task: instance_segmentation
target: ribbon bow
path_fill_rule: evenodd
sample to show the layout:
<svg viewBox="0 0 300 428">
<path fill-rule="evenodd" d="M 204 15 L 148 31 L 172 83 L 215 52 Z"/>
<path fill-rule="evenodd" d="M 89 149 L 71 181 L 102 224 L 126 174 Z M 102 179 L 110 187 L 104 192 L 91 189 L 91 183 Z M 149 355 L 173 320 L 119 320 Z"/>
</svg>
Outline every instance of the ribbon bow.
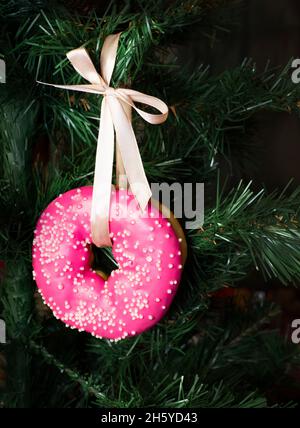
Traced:
<svg viewBox="0 0 300 428">
<path fill-rule="evenodd" d="M 152 194 L 144 170 L 135 135 L 132 127 L 130 111 L 132 107 L 143 119 L 152 124 L 159 124 L 165 121 L 168 115 L 168 107 L 164 102 L 157 98 L 130 89 L 120 88 L 115 89 L 109 86 L 115 63 L 118 44 L 121 33 L 107 36 L 104 42 L 100 58 L 101 76 L 96 70 L 85 48 L 78 48 L 67 53 L 67 57 L 76 71 L 90 83 L 81 85 L 61 85 L 47 84 L 54 87 L 103 95 L 101 107 L 100 125 L 98 136 L 91 213 L 91 229 L 93 243 L 98 246 L 112 246 L 109 234 L 109 216 L 114 148 L 114 130 L 116 134 L 117 156 L 117 175 L 121 171 L 125 172 L 132 192 L 143 211 L 146 207 Z M 135 106 L 134 101 L 156 108 L 162 114 L 151 114 L 143 111 Z"/>
</svg>

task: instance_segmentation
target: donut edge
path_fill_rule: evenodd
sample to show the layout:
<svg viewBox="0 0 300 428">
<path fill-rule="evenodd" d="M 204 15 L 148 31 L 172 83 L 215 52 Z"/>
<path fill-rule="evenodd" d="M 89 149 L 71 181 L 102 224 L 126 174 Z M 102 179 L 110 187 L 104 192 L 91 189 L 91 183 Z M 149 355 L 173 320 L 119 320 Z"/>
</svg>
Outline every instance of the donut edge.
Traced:
<svg viewBox="0 0 300 428">
<path fill-rule="evenodd" d="M 185 234 L 182 227 L 179 222 L 170 209 L 160 202 L 155 199 L 151 198 L 151 204 L 153 204 L 155 208 L 157 208 L 164 216 L 166 218 L 169 220 L 176 235 L 180 242 L 180 246 L 181 256 L 182 265 L 184 265 L 186 261 L 188 252 L 187 251 L 187 244 L 185 236 Z"/>
</svg>

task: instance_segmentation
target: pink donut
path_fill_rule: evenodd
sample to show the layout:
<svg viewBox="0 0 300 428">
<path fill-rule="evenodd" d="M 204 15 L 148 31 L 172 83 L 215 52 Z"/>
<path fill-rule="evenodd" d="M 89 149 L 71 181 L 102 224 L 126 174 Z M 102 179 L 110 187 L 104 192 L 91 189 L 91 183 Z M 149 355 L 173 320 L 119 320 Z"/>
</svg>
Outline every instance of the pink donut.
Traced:
<svg viewBox="0 0 300 428">
<path fill-rule="evenodd" d="M 113 190 L 111 198 L 110 221 L 110 232 L 113 243 L 113 254 L 120 268 L 113 271 L 106 281 L 91 266 L 91 248 L 90 217 L 92 193 L 92 185 L 71 190 L 61 195 L 49 204 L 38 220 L 33 245 L 33 274 L 40 292 L 46 304 L 52 309 L 54 316 L 61 320 L 69 327 L 88 332 L 97 337 L 118 340 L 141 333 L 154 325 L 164 316 L 174 297 L 180 280 L 182 269 L 182 257 L 181 248 L 184 238 L 177 236 L 169 220 L 159 210 L 149 203 L 146 211 L 147 215 L 143 215 L 136 205 L 134 197 L 125 190 Z"/>
</svg>

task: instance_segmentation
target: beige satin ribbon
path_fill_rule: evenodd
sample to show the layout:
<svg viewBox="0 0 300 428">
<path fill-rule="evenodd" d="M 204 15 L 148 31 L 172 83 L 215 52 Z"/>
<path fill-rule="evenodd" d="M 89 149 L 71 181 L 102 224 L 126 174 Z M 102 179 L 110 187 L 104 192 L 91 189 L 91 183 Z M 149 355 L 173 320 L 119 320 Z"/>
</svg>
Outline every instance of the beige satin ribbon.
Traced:
<svg viewBox="0 0 300 428">
<path fill-rule="evenodd" d="M 104 42 L 100 58 L 101 76 L 96 70 L 87 52 L 84 48 L 75 49 L 67 53 L 67 57 L 77 72 L 91 84 L 73 85 L 62 85 L 46 84 L 59 88 L 103 95 L 97 146 L 91 213 L 91 227 L 93 243 L 98 246 L 112 246 L 109 234 L 109 215 L 111 192 L 112 172 L 114 153 L 114 133 L 116 133 L 117 153 L 117 175 L 125 171 L 132 192 L 142 210 L 146 207 L 152 194 L 144 170 L 137 143 L 131 122 L 131 116 L 127 111 L 132 107 L 143 119 L 152 124 L 159 124 L 165 121 L 168 115 L 168 106 L 158 98 L 130 89 L 120 88 L 115 89 L 109 86 L 115 63 L 118 44 L 121 33 L 107 36 Z M 142 103 L 157 109 L 162 114 L 151 114 L 143 111 L 136 107 L 134 102 Z"/>
</svg>

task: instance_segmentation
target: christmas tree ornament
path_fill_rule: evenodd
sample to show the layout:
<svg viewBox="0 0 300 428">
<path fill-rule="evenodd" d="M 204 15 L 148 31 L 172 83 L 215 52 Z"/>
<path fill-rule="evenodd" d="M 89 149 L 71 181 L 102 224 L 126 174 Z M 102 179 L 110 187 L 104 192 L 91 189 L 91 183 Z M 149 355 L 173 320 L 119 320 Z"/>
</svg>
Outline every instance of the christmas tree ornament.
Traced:
<svg viewBox="0 0 300 428">
<path fill-rule="evenodd" d="M 50 85 L 60 88 L 103 95 L 93 186 L 71 190 L 53 201 L 43 213 L 38 222 L 33 247 L 33 264 L 36 281 L 44 300 L 53 311 L 55 316 L 74 328 L 92 333 L 96 336 L 116 340 L 140 333 L 159 321 L 170 305 L 179 283 L 186 246 L 182 230 L 172 215 L 170 219 L 161 212 L 167 209 L 150 204 L 151 192 L 144 170 L 131 122 L 131 108 L 135 109 L 141 117 L 150 123 L 157 124 L 164 122 L 168 114 L 168 106 L 159 99 L 130 89 L 114 88 L 109 86 L 116 59 L 117 49 L 121 33 L 106 37 L 100 56 L 101 76 L 96 70 L 86 50 L 81 48 L 69 52 L 67 56 L 76 71 L 90 83 L 79 85 Z M 93 255 L 92 244 L 98 247 L 112 246 L 111 238 L 114 242 L 113 253 L 120 267 L 107 278 L 92 268 Z M 116 133 L 116 173 L 118 190 L 111 191 L 112 170 L 114 153 L 114 137 Z M 133 102 L 144 103 L 159 110 L 161 114 L 151 114 L 138 109 Z M 128 202 L 136 204 L 120 216 Z M 130 191 L 122 188 L 128 179 Z"/>
<path fill-rule="evenodd" d="M 93 256 L 91 247 L 92 239 L 89 220 L 92 203 L 92 185 L 68 191 L 52 201 L 42 214 L 36 228 L 33 249 L 33 263 L 35 279 L 44 300 L 51 308 L 55 316 L 71 327 L 90 332 L 96 337 L 117 340 L 141 333 L 156 324 L 164 315 L 170 306 L 179 284 L 186 251 L 186 244 L 183 231 L 174 216 L 167 218 L 162 207 L 158 207 L 154 201 L 149 202 L 145 211 L 141 211 L 133 195 L 126 190 L 112 190 L 109 222 L 110 236 L 113 242 L 113 254 L 119 266 L 106 280 L 91 267 Z"/>
</svg>

